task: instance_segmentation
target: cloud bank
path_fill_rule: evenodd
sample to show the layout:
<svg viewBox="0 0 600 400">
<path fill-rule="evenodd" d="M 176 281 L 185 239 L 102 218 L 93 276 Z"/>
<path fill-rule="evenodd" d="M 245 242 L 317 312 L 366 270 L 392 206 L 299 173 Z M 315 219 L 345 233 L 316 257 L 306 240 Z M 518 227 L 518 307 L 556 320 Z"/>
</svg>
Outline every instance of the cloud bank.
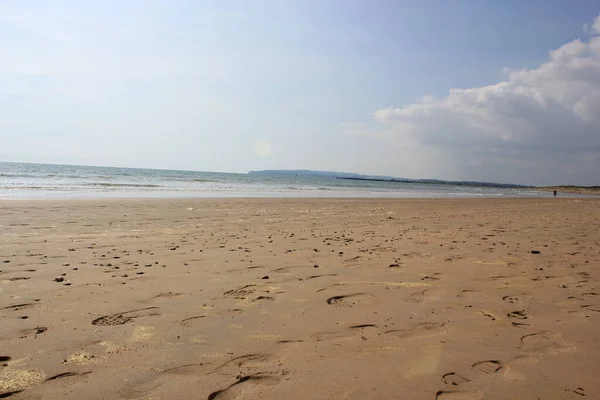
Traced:
<svg viewBox="0 0 600 400">
<path fill-rule="evenodd" d="M 532 184 L 600 184 L 600 15 L 591 26 L 583 27 L 591 36 L 588 41 L 574 40 L 550 52 L 548 61 L 535 69 L 525 70 L 507 70 L 507 80 L 494 85 L 468 89 L 451 89 L 447 97 L 441 98 L 424 97 L 421 101 L 402 107 L 390 107 L 375 111 L 374 118 L 383 130 L 393 135 L 396 139 L 414 142 L 437 151 L 438 157 L 444 158 L 454 175 L 446 177 L 485 180 L 499 180 Z"/>
</svg>

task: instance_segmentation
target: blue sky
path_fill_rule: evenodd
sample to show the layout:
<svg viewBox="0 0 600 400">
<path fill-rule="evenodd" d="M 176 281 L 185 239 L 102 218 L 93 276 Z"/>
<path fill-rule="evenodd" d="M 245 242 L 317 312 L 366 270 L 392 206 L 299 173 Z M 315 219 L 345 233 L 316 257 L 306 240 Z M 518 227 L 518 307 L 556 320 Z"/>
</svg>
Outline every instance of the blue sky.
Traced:
<svg viewBox="0 0 600 400">
<path fill-rule="evenodd" d="M 322 169 L 417 178 L 474 179 L 536 184 L 600 184 L 600 41 L 600 23 L 593 25 L 600 11 L 598 1 L 273 1 L 58 1 L 7 1 L 0 2 L 0 160 L 244 172 L 254 169 L 287 168 Z"/>
</svg>

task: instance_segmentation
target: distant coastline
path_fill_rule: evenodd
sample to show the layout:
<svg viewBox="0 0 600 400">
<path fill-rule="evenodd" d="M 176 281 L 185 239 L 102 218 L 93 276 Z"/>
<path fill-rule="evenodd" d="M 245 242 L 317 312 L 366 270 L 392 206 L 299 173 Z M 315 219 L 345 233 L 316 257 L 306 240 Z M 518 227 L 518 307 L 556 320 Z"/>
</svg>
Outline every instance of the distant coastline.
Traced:
<svg viewBox="0 0 600 400">
<path fill-rule="evenodd" d="M 328 171 L 294 170 L 264 170 L 262 171 L 251 171 L 248 173 L 252 175 L 275 176 L 316 176 L 329 177 L 338 179 L 364 181 L 399 183 L 420 184 L 427 184 L 476 187 L 514 188 L 523 189 L 531 189 L 535 186 L 504 183 L 485 182 L 473 181 L 452 181 L 433 179 L 418 179 L 400 178 L 388 176 L 373 176 L 350 173 L 344 173 Z"/>
<path fill-rule="evenodd" d="M 399 179 L 387 179 L 365 178 L 339 177 L 336 179 L 361 180 L 366 181 L 387 182 L 391 182 L 415 184 L 433 184 L 442 185 L 463 186 L 486 187 L 513 188 L 533 188 L 533 186 L 487 182 L 465 181 L 448 181 L 432 179 L 421 179 L 417 180 Z"/>
</svg>

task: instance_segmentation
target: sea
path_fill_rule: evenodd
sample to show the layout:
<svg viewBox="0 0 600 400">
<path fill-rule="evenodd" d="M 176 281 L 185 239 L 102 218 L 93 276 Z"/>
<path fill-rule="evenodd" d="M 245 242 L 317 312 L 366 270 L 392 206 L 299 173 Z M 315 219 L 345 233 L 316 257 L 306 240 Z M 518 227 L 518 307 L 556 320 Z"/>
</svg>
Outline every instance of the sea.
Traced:
<svg viewBox="0 0 600 400">
<path fill-rule="evenodd" d="M 49 199 L 94 198 L 216 198 L 239 197 L 288 198 L 452 198 L 513 197 L 549 197 L 548 193 L 527 189 L 481 187 L 372 181 L 338 179 L 333 177 L 299 176 L 269 176 L 250 174 L 131 168 L 85 166 L 0 162 L 0 199 Z"/>
</svg>

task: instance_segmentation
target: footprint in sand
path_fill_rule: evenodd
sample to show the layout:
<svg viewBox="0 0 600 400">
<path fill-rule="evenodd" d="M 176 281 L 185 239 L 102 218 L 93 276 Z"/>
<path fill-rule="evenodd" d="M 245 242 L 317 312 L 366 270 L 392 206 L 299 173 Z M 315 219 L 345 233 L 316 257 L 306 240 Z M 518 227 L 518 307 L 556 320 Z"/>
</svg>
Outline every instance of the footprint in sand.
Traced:
<svg viewBox="0 0 600 400">
<path fill-rule="evenodd" d="M 456 386 L 464 384 L 470 382 L 471 380 L 456 373 L 452 372 L 450 373 L 444 374 L 442 377 L 442 382 L 445 384 Z"/>
<path fill-rule="evenodd" d="M 207 374 L 209 366 L 204 363 L 194 363 L 190 364 L 182 365 L 176 367 L 170 368 L 163 371 L 164 374 L 169 374 L 185 376 L 197 376 Z"/>
<path fill-rule="evenodd" d="M 445 323 L 429 322 L 424 322 L 416 325 L 409 329 L 399 330 L 391 330 L 384 333 L 389 334 L 401 338 L 417 337 L 424 336 L 432 334 L 441 333 L 445 333 Z"/>
<path fill-rule="evenodd" d="M 132 383 L 126 385 L 117 391 L 120 396 L 127 399 L 135 399 L 148 396 L 151 392 L 157 389 L 165 383 L 165 382 L 157 379 L 155 375 L 153 377 L 145 380 L 139 381 Z"/>
<path fill-rule="evenodd" d="M 328 277 L 333 277 L 339 275 L 337 274 L 323 274 L 319 275 L 312 275 L 305 278 L 306 280 L 310 280 L 319 278 Z"/>
<path fill-rule="evenodd" d="M 296 269 L 309 268 L 309 266 L 294 266 L 290 267 L 284 267 L 278 268 L 271 270 L 272 273 L 281 274 L 289 274 L 291 271 L 291 269 Z"/>
<path fill-rule="evenodd" d="M 276 299 L 270 296 L 261 296 L 263 295 L 259 296 L 253 300 L 252 300 L 253 302 L 262 301 L 273 301 Z"/>
<path fill-rule="evenodd" d="M 483 360 L 475 363 L 471 365 L 471 369 L 472 373 L 465 376 L 454 372 L 444 374 L 441 379 L 444 384 L 454 386 L 460 386 L 465 385 L 480 379 L 485 376 L 489 375 L 493 375 L 504 369 L 504 362 L 497 360 Z M 436 393 L 436 400 L 462 400 L 479 399 L 483 398 L 482 393 L 459 390 L 443 390 Z"/>
<path fill-rule="evenodd" d="M 204 318 L 207 317 L 204 315 L 197 315 L 199 316 L 195 316 L 187 318 L 186 318 L 180 321 L 180 325 L 184 327 L 190 327 L 199 322 Z"/>
<path fill-rule="evenodd" d="M 570 345 L 559 333 L 553 333 L 540 332 L 526 335 L 521 337 L 521 344 L 518 350 L 528 353 L 539 354 L 569 352 L 575 351 L 577 349 L 572 345 Z"/>
<path fill-rule="evenodd" d="M 519 294 L 515 295 L 510 295 L 502 297 L 502 300 L 512 304 L 529 304 L 533 301 L 532 300 L 529 296 L 530 295 L 522 294 Z"/>
<path fill-rule="evenodd" d="M 273 273 L 278 273 L 285 274 L 290 272 L 290 268 L 282 267 L 283 268 L 278 268 L 271 271 Z"/>
<path fill-rule="evenodd" d="M 600 312 L 600 305 L 582 305 L 581 307 L 585 309 L 586 310 L 596 312 Z"/>
<path fill-rule="evenodd" d="M 221 375 L 235 377 L 235 381 L 223 388 L 212 392 L 208 395 L 207 400 L 224 400 L 237 398 L 247 390 L 251 388 L 255 390 L 265 386 L 272 386 L 278 384 L 284 376 L 289 375 L 289 371 L 282 369 L 280 361 L 270 354 L 260 353 L 236 357 L 228 361 L 217 368 L 212 372 Z"/>
<path fill-rule="evenodd" d="M 158 310 L 158 307 L 148 307 L 146 308 L 138 309 L 110 315 L 100 317 L 93 320 L 92 323 L 93 325 L 106 326 L 111 326 L 122 325 L 136 318 L 153 315 L 160 315 L 152 310 Z"/>
<path fill-rule="evenodd" d="M 481 290 L 473 289 L 467 289 L 463 290 L 456 296 L 463 299 L 471 299 L 476 297 L 478 293 L 481 293 Z"/>
<path fill-rule="evenodd" d="M 304 343 L 304 340 L 300 339 L 287 339 L 283 340 L 279 340 L 275 345 L 276 347 L 281 346 L 288 346 L 288 345 Z"/>
<path fill-rule="evenodd" d="M 352 305 L 358 303 L 364 302 L 369 295 L 362 293 L 352 293 L 354 294 L 342 295 L 334 296 L 330 297 L 326 300 L 327 304 L 334 305 L 343 305 L 341 304 Z"/>
<path fill-rule="evenodd" d="M 100 317 L 92 321 L 92 325 L 109 326 L 123 325 L 131 320 L 131 318 L 126 317 L 122 315 L 109 315 L 111 316 L 106 316 Z"/>
<path fill-rule="evenodd" d="M 493 374 L 498 372 L 502 369 L 504 365 L 502 361 L 496 360 L 484 360 L 486 361 L 481 361 L 473 364 L 471 367 L 473 370 L 477 371 L 486 375 Z"/>
<path fill-rule="evenodd" d="M 528 315 L 526 311 L 522 310 L 517 310 L 519 311 L 513 311 L 508 313 L 507 315 L 510 320 L 524 320 L 528 319 Z"/>
<path fill-rule="evenodd" d="M 39 305 L 35 303 L 21 303 L 23 304 L 18 304 L 5 307 L 2 308 L 2 310 L 19 311 L 31 308 L 37 305 Z"/>
<path fill-rule="evenodd" d="M 245 372 L 250 372 L 260 367 L 264 364 L 275 359 L 272 355 L 264 353 L 256 353 L 236 357 L 229 360 L 219 366 L 213 370 L 213 373 L 236 376 L 241 369 Z"/>
<path fill-rule="evenodd" d="M 517 322 L 511 321 L 511 326 L 517 328 L 526 328 L 531 326 L 532 325 L 527 323 Z"/>
<path fill-rule="evenodd" d="M 20 331 L 20 338 L 25 338 L 31 336 L 38 337 L 36 336 L 46 332 L 48 328 L 44 327 L 34 327 L 36 328 L 25 329 Z"/>
<path fill-rule="evenodd" d="M 488 375 L 492 375 L 497 373 L 501 371 L 504 367 L 504 363 L 499 360 L 483 360 L 475 363 L 471 365 L 471 370 L 479 374 Z M 458 386 L 476 380 L 478 376 L 471 374 L 469 374 L 474 376 L 467 375 L 468 377 L 459 374 L 455 372 L 451 372 L 442 376 L 442 382 L 449 385 Z"/>
<path fill-rule="evenodd" d="M 511 275 L 498 275 L 494 276 L 490 276 L 489 278 L 491 281 L 495 281 L 508 279 L 514 277 Z"/>
<path fill-rule="evenodd" d="M 238 398 L 244 390 L 243 383 L 248 382 L 263 385 L 268 385 L 273 386 L 279 383 L 282 377 L 285 376 L 285 373 L 277 374 L 263 372 L 239 377 L 235 382 L 224 388 L 213 392 L 207 397 L 207 400 L 222 400 Z"/>
<path fill-rule="evenodd" d="M 164 299 L 169 299 L 183 295 L 183 293 L 179 292 L 163 292 L 165 293 L 160 293 L 147 300 L 141 301 L 143 303 L 147 303 Z"/>
<path fill-rule="evenodd" d="M 485 311 L 481 311 L 482 315 L 486 316 L 489 320 L 490 321 L 496 321 L 497 319 L 497 317 L 493 314 L 490 312 Z"/>
<path fill-rule="evenodd" d="M 413 293 L 409 296 L 409 301 L 416 304 L 421 303 L 424 301 L 425 294 L 427 291 L 427 289 L 421 291 Z"/>
<path fill-rule="evenodd" d="M 247 297 L 255 292 L 257 288 L 257 285 L 253 284 L 249 284 L 238 288 L 227 291 L 223 293 L 223 296 L 227 298 L 242 299 L 246 299 Z"/>
<path fill-rule="evenodd" d="M 9 281 L 13 281 L 28 280 L 31 278 L 29 277 L 12 277 L 14 278 L 10 278 Z"/>
<path fill-rule="evenodd" d="M 322 332 L 313 334 L 312 337 L 318 341 L 339 340 L 348 340 L 353 339 L 360 336 L 363 340 L 367 340 L 368 337 L 373 337 L 378 335 L 378 326 L 373 324 L 361 324 L 359 325 L 354 325 L 342 330 L 335 331 L 329 332 Z"/>
<path fill-rule="evenodd" d="M 92 373 L 92 371 L 88 371 L 80 373 L 74 372 L 66 372 L 57 374 L 45 379 L 44 383 L 45 382 L 49 382 L 52 381 L 61 380 L 61 381 L 68 378 L 84 376 Z"/>
<path fill-rule="evenodd" d="M 438 391 L 436 394 L 435 400 L 479 400 L 483 398 L 483 394 L 474 392 L 460 391 Z"/>
<path fill-rule="evenodd" d="M 326 291 L 330 291 L 330 290 L 339 288 L 344 286 L 345 285 L 341 283 L 337 283 L 330 286 L 316 290 L 317 293 Z"/>
</svg>

